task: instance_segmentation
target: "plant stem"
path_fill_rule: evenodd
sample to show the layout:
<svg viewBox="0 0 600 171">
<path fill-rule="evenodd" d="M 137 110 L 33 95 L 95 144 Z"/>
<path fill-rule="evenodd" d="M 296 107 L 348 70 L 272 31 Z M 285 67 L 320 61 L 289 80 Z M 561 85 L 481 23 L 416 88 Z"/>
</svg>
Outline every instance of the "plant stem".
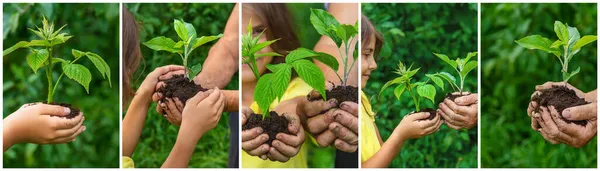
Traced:
<svg viewBox="0 0 600 171">
<path fill-rule="evenodd" d="M 48 92 L 47 103 L 49 104 L 53 102 L 53 87 L 52 68 L 52 48 L 47 48 L 46 50 L 48 51 L 49 55 L 47 59 L 46 75 L 48 82 Z"/>
<path fill-rule="evenodd" d="M 409 95 L 412 97 L 415 104 L 416 112 L 419 112 L 419 103 L 411 90 L 411 85 L 412 84 L 408 83 L 406 85 L 408 89 Z"/>
<path fill-rule="evenodd" d="M 57 80 L 55 85 L 54 86 L 53 91 L 52 89 L 53 94 L 56 90 L 62 77 L 64 76 L 64 71 L 63 71 Z M 73 64 L 78 60 L 82 58 L 78 58 L 69 63 L 69 64 Z"/>
</svg>

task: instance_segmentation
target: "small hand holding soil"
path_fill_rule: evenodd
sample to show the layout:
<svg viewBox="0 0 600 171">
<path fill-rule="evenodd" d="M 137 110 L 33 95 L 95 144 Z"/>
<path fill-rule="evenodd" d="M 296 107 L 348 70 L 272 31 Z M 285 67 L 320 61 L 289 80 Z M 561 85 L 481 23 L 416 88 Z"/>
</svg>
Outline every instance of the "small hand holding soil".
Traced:
<svg viewBox="0 0 600 171">
<path fill-rule="evenodd" d="M 478 98 L 477 94 L 464 93 L 461 95 L 458 93 L 453 93 L 448 95 L 446 99 L 441 103 L 439 104 L 439 108 L 436 112 L 441 115 L 444 121 L 448 127 L 458 130 L 464 128 L 469 129 L 473 127 L 477 124 L 478 115 L 477 111 L 478 103 Z"/>
<path fill-rule="evenodd" d="M 305 134 L 299 118 L 293 111 L 296 109 L 288 110 L 290 109 L 280 109 L 276 108 L 283 116 L 289 123 L 287 127 L 288 129 L 288 133 L 283 132 L 276 134 L 276 139 L 272 143 L 272 147 L 271 147 L 267 156 L 270 160 L 282 162 L 287 162 L 291 158 L 297 155 L 305 139 Z"/>
<path fill-rule="evenodd" d="M 270 144 L 265 143 L 269 140 L 269 134 L 265 133 L 263 128 L 259 121 L 263 120 L 260 115 L 255 113 L 248 107 L 244 107 L 242 110 L 242 134 L 242 149 L 248 154 L 252 156 L 258 156 L 265 161 L 267 158 L 266 154 L 267 154 L 270 148 Z"/>
<path fill-rule="evenodd" d="M 402 136 L 401 140 L 415 139 L 423 137 L 427 135 L 435 133 L 440 127 L 443 122 L 441 119 L 440 115 L 437 115 L 431 120 L 426 119 L 432 114 L 428 112 L 421 112 L 405 115 L 402 120 L 395 129 L 394 132 L 398 131 L 400 136 Z"/>
</svg>

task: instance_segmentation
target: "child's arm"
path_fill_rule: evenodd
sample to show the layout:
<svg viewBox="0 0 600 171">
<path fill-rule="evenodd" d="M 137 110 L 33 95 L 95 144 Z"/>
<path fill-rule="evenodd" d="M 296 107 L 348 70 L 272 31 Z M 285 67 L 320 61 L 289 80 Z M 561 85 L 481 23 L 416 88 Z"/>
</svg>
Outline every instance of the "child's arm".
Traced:
<svg viewBox="0 0 600 171">
<path fill-rule="evenodd" d="M 168 73 L 185 69 L 181 66 L 170 65 L 157 68 L 147 76 L 140 86 L 129 107 L 125 116 L 123 120 L 122 149 L 123 156 L 131 157 L 136 147 L 143 129 L 148 110 L 148 106 L 151 101 L 155 86 L 159 82 L 159 77 Z"/>
<path fill-rule="evenodd" d="M 392 161 L 395 156 L 397 156 L 406 140 L 420 138 L 427 135 L 431 134 L 437 131 L 443 122 L 438 114 L 433 120 L 422 120 L 428 118 L 430 113 L 415 113 L 404 117 L 399 125 L 395 129 L 392 134 L 387 141 L 383 143 L 382 147 L 370 158 L 366 161 L 362 163 L 362 168 L 377 168 L 388 167 Z"/>
<path fill-rule="evenodd" d="M 183 119 L 175 145 L 168 157 L 161 167 L 165 168 L 180 168 L 187 167 L 196 146 L 200 138 L 207 132 L 216 126 L 222 114 L 225 104 L 224 105 L 225 98 L 222 92 L 217 88 L 205 92 L 200 92 L 190 99 L 188 101 L 182 115 Z"/>
</svg>

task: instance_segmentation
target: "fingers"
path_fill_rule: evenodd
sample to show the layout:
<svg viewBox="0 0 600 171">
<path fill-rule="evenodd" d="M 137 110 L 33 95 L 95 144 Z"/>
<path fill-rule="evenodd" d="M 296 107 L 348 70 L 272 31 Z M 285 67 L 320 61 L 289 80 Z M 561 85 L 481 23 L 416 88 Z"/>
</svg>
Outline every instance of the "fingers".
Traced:
<svg viewBox="0 0 600 171">
<path fill-rule="evenodd" d="M 589 104 L 571 107 L 564 110 L 563 109 L 562 115 L 565 119 L 570 120 L 590 120 L 597 117 L 597 103 L 589 103 Z"/>
<path fill-rule="evenodd" d="M 437 132 L 437 129 L 438 131 L 440 127 L 443 122 L 444 121 L 438 120 L 434 126 L 428 127 L 424 129 L 426 135 L 427 134 L 431 134 Z M 439 117 L 441 116 L 436 116 Z"/>
<path fill-rule="evenodd" d="M 458 114 L 448 106 L 444 103 L 440 103 L 439 105 L 439 109 L 443 112 L 441 112 L 442 116 L 444 119 L 456 124 L 459 123 L 463 123 L 466 121 L 466 117 L 459 114 Z"/>
<path fill-rule="evenodd" d="M 318 134 L 315 138 L 317 142 L 317 144 L 321 147 L 326 147 L 330 145 L 336 138 L 336 137 L 331 130 L 328 129 L 326 130 L 320 134 Z"/>
<path fill-rule="evenodd" d="M 336 110 L 332 116 L 334 121 L 350 129 L 355 133 L 358 133 L 358 120 L 357 116 L 343 110 Z"/>
<path fill-rule="evenodd" d="M 71 128 L 58 130 L 56 132 L 56 137 L 60 138 L 64 137 L 68 137 L 74 134 L 78 131 L 79 131 L 83 124 L 84 119 L 80 119 L 82 120 L 75 126 Z"/>
<path fill-rule="evenodd" d="M 174 71 L 170 71 L 161 75 L 159 78 L 159 80 L 165 80 L 169 79 L 173 77 L 173 75 L 183 75 L 185 73 L 184 70 L 178 70 Z"/>
<path fill-rule="evenodd" d="M 550 139 L 556 140 L 565 143 L 569 144 L 570 140 L 571 141 L 569 137 L 558 129 L 558 128 L 548 109 L 545 107 L 541 107 L 542 110 L 541 117 L 543 119 L 543 123 L 539 123 L 542 125 L 542 129 L 546 129 L 547 132 L 546 132 Z"/>
<path fill-rule="evenodd" d="M 57 105 L 39 104 L 34 104 L 32 110 L 36 110 L 34 112 L 38 113 L 41 115 L 62 116 L 66 116 L 69 115 L 71 111 L 70 108 Z"/>
<path fill-rule="evenodd" d="M 313 117 L 322 113 L 335 107 L 337 107 L 337 103 L 338 103 L 336 99 L 330 99 L 327 101 L 320 100 L 314 101 L 309 101 L 305 103 L 299 103 L 299 106 L 306 117 Z"/>
<path fill-rule="evenodd" d="M 358 143 L 358 138 L 357 134 L 353 132 L 349 129 L 343 126 L 336 122 L 330 124 L 329 128 L 337 138 L 347 142 L 352 145 L 357 145 Z"/>
<path fill-rule="evenodd" d="M 567 122 L 560 118 L 558 113 L 555 108 L 551 106 L 549 109 L 549 111 L 559 130 L 560 131 L 565 133 L 571 136 L 577 135 L 584 131 L 583 129 L 586 129 L 582 126 L 580 126 L 573 124 L 568 124 Z"/>
<path fill-rule="evenodd" d="M 535 88 L 536 91 L 542 91 L 540 90 L 548 89 L 552 88 L 553 85 L 557 86 L 564 85 L 564 83 L 560 82 L 547 82 L 541 85 L 537 85 Z"/>
<path fill-rule="evenodd" d="M 152 100 L 153 102 L 157 102 L 164 97 L 163 96 L 161 93 L 155 92 L 152 96 Z"/>
<path fill-rule="evenodd" d="M 279 152 L 285 156 L 287 157 L 291 157 L 295 156 L 298 152 L 299 150 L 299 146 L 297 146 L 298 148 L 288 145 L 278 140 L 274 140 L 272 143 L 273 147 Z"/>
<path fill-rule="evenodd" d="M 456 98 L 454 101 L 455 101 L 457 105 L 463 106 L 467 106 L 469 105 L 478 103 L 478 95 L 476 94 L 472 94 L 468 95 Z"/>
<path fill-rule="evenodd" d="M 329 110 L 327 113 L 319 115 L 309 118 L 306 120 L 306 124 L 308 131 L 312 134 L 318 134 L 326 130 L 328 126 L 333 120 L 332 116 L 336 109 L 331 109 L 333 110 Z"/>
<path fill-rule="evenodd" d="M 457 130 L 461 129 L 461 127 L 453 124 L 449 122 L 447 121 L 449 120 L 444 120 L 444 123 L 449 127 L 453 129 Z"/>
<path fill-rule="evenodd" d="M 196 94 L 196 95 L 191 98 L 187 100 L 186 105 L 187 106 L 188 104 L 196 106 L 199 102 L 207 98 L 214 93 L 215 90 L 212 89 L 205 92 L 201 92 L 201 91 Z"/>
<path fill-rule="evenodd" d="M 50 117 L 50 118 L 53 123 L 52 129 L 53 128 L 58 130 L 61 129 L 69 129 L 74 127 L 80 123 L 84 117 L 82 112 L 81 112 L 75 117 L 70 119 L 55 117 Z"/>
<path fill-rule="evenodd" d="M 242 142 L 242 149 L 245 151 L 250 151 L 258 147 L 268 141 L 268 139 L 269 139 L 267 134 L 263 133 L 256 137 L 257 138 L 247 140 Z"/>
<path fill-rule="evenodd" d="M 260 127 L 256 127 L 251 129 L 242 131 L 242 141 L 247 141 L 255 138 L 263 133 L 263 129 Z"/>
<path fill-rule="evenodd" d="M 263 144 L 256 148 L 255 148 L 249 151 L 245 151 L 250 155 L 255 156 L 260 156 L 260 158 L 264 160 L 266 159 L 266 155 L 269 151 L 270 148 L 268 144 Z"/>
<path fill-rule="evenodd" d="M 80 127 L 79 128 L 75 133 L 74 133 L 69 136 L 65 137 L 58 138 L 50 141 L 50 143 L 54 144 L 63 143 L 71 142 L 75 141 L 76 137 L 78 136 L 86 130 L 86 127 L 84 126 Z"/>
<path fill-rule="evenodd" d="M 321 94 L 318 91 L 314 90 L 310 92 L 309 93 L 307 96 L 307 100 L 311 101 L 314 100 L 318 100 L 322 98 Z"/>
<path fill-rule="evenodd" d="M 423 129 L 434 126 L 435 125 L 436 125 L 439 120 L 439 117 L 441 116 L 436 116 L 434 119 L 430 120 L 420 120 L 415 122 L 417 122 L 421 129 Z"/>
<path fill-rule="evenodd" d="M 351 145 L 344 141 L 339 139 L 336 139 L 334 142 L 335 147 L 339 150 L 350 153 L 354 152 L 358 149 L 358 145 Z"/>
<path fill-rule="evenodd" d="M 244 107 L 242 110 L 242 116 L 241 114 L 242 120 L 242 125 L 245 125 L 247 121 L 247 120 L 253 112 L 252 109 L 251 109 L 248 107 Z"/>
<path fill-rule="evenodd" d="M 452 101 L 448 99 L 444 99 L 443 103 L 440 103 L 440 105 L 444 105 L 455 113 L 455 114 L 460 115 L 464 115 L 468 113 L 469 113 L 469 107 L 467 106 L 460 106 L 455 103 Z"/>
<path fill-rule="evenodd" d="M 268 158 L 272 160 L 283 162 L 287 162 L 289 159 L 289 157 L 285 156 L 279 152 L 276 148 L 272 147 L 271 147 L 268 154 L 267 155 Z"/>
<path fill-rule="evenodd" d="M 427 119 L 429 117 L 430 113 L 428 112 L 418 112 L 420 113 L 416 113 L 405 115 L 405 119 L 406 118 L 412 121 Z"/>
<path fill-rule="evenodd" d="M 538 131 L 543 137 L 545 139 L 551 143 L 552 144 L 557 144 L 560 142 L 556 140 L 554 139 L 553 139 L 548 135 L 547 130 L 543 129 L 544 128 L 539 128 Z"/>
<path fill-rule="evenodd" d="M 532 100 L 529 104 L 529 105 L 527 109 L 528 116 L 532 117 L 533 115 L 533 113 L 535 109 L 537 106 L 537 102 L 533 101 Z"/>
<path fill-rule="evenodd" d="M 537 130 L 541 127 L 540 126 L 537 120 L 535 120 L 532 116 L 531 119 L 531 125 L 532 129 Z"/>
<path fill-rule="evenodd" d="M 283 133 L 279 133 L 276 135 L 276 139 L 284 143 L 295 147 L 299 147 L 304 141 L 304 133 L 305 132 L 301 131 L 297 134 L 299 135 L 292 135 Z"/>
<path fill-rule="evenodd" d="M 176 65 L 166 65 L 168 66 L 164 66 L 156 68 L 153 72 L 157 73 L 159 76 L 173 71 L 184 70 L 186 69 L 182 66 Z"/>
<path fill-rule="evenodd" d="M 342 102 L 340 105 L 340 109 L 344 110 L 354 115 L 354 116 L 358 117 L 358 104 L 353 102 Z"/>
<path fill-rule="evenodd" d="M 198 102 L 205 100 L 209 100 L 208 101 L 213 103 L 210 104 L 214 104 L 221 96 L 222 98 L 222 94 L 218 87 L 215 87 L 214 91 L 212 91 L 212 92 L 209 96 L 202 100 L 203 99 L 196 99 L 199 100 Z M 191 103 L 194 104 L 198 105 L 200 103 Z"/>
<path fill-rule="evenodd" d="M 294 114 L 284 113 L 283 115 L 289 122 L 288 126 L 288 130 L 289 130 L 291 134 L 298 134 L 302 133 L 303 135 L 303 131 L 300 130 L 301 127 L 298 116 Z"/>
</svg>

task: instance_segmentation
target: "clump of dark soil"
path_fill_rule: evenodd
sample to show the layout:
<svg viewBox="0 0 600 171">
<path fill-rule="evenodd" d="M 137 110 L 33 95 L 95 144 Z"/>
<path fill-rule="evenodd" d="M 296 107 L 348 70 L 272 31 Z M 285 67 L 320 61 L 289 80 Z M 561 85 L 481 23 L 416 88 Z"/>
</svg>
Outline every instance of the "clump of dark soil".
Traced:
<svg viewBox="0 0 600 171">
<path fill-rule="evenodd" d="M 49 104 L 51 105 L 56 105 L 69 108 L 70 110 L 70 114 L 66 116 L 63 117 L 69 119 L 70 119 L 75 117 L 79 115 L 80 114 L 80 110 L 77 108 L 72 107 L 72 105 L 67 103 L 59 103 L 53 102 Z M 47 102 L 44 102 L 44 104 L 48 104 Z"/>
<path fill-rule="evenodd" d="M 276 137 L 277 134 L 280 133 L 290 134 L 288 127 L 289 121 L 283 116 L 279 116 L 275 111 L 271 111 L 263 120 L 261 115 L 252 113 L 251 115 L 241 129 L 244 130 L 251 129 L 256 127 L 260 127 L 263 129 L 263 133 L 267 133 L 269 137 L 268 141 L 265 143 L 271 146 L 272 142 Z M 299 130 L 302 131 L 304 130 Z"/>
<path fill-rule="evenodd" d="M 358 103 L 358 88 L 353 86 L 335 86 L 334 88 L 330 90 L 326 90 L 326 98 L 328 99 L 332 99 L 332 98 L 336 99 L 339 103 L 346 101 L 352 101 L 350 102 Z M 307 97 L 309 101 L 323 100 L 322 96 L 318 96 L 315 98 L 311 98 L 310 94 Z"/>
<path fill-rule="evenodd" d="M 460 94 L 456 94 L 448 93 L 445 97 L 445 99 L 449 99 L 449 100 L 453 101 L 457 98 L 468 95 L 470 94 L 464 93 Z"/>
<path fill-rule="evenodd" d="M 537 112 L 541 112 L 540 106 L 552 106 L 556 109 L 559 114 L 560 118 L 569 123 L 573 123 L 584 126 L 587 124 L 587 121 L 573 121 L 567 120 L 562 117 L 562 111 L 570 107 L 588 104 L 591 103 L 584 100 L 586 99 L 580 98 L 576 95 L 575 91 L 571 90 L 564 86 L 552 86 L 552 88 L 539 91 L 542 93 L 532 96 L 531 100 L 536 102 L 539 106 L 534 109 Z"/>
<path fill-rule="evenodd" d="M 437 111 L 431 108 L 424 108 L 426 109 L 421 109 L 421 111 L 419 112 L 411 113 L 407 115 L 411 115 L 416 113 L 425 112 L 429 112 L 430 114 L 428 118 L 424 119 L 425 120 L 431 120 L 435 118 L 437 114 L 436 112 Z"/>
<path fill-rule="evenodd" d="M 171 78 L 164 81 L 165 85 L 156 90 L 164 96 L 160 100 L 161 102 L 169 98 L 174 99 L 175 97 L 179 99 L 184 105 L 188 99 L 196 95 L 200 91 L 205 91 L 209 90 L 204 88 L 201 85 L 197 85 L 192 81 L 182 75 L 174 75 Z"/>
</svg>

